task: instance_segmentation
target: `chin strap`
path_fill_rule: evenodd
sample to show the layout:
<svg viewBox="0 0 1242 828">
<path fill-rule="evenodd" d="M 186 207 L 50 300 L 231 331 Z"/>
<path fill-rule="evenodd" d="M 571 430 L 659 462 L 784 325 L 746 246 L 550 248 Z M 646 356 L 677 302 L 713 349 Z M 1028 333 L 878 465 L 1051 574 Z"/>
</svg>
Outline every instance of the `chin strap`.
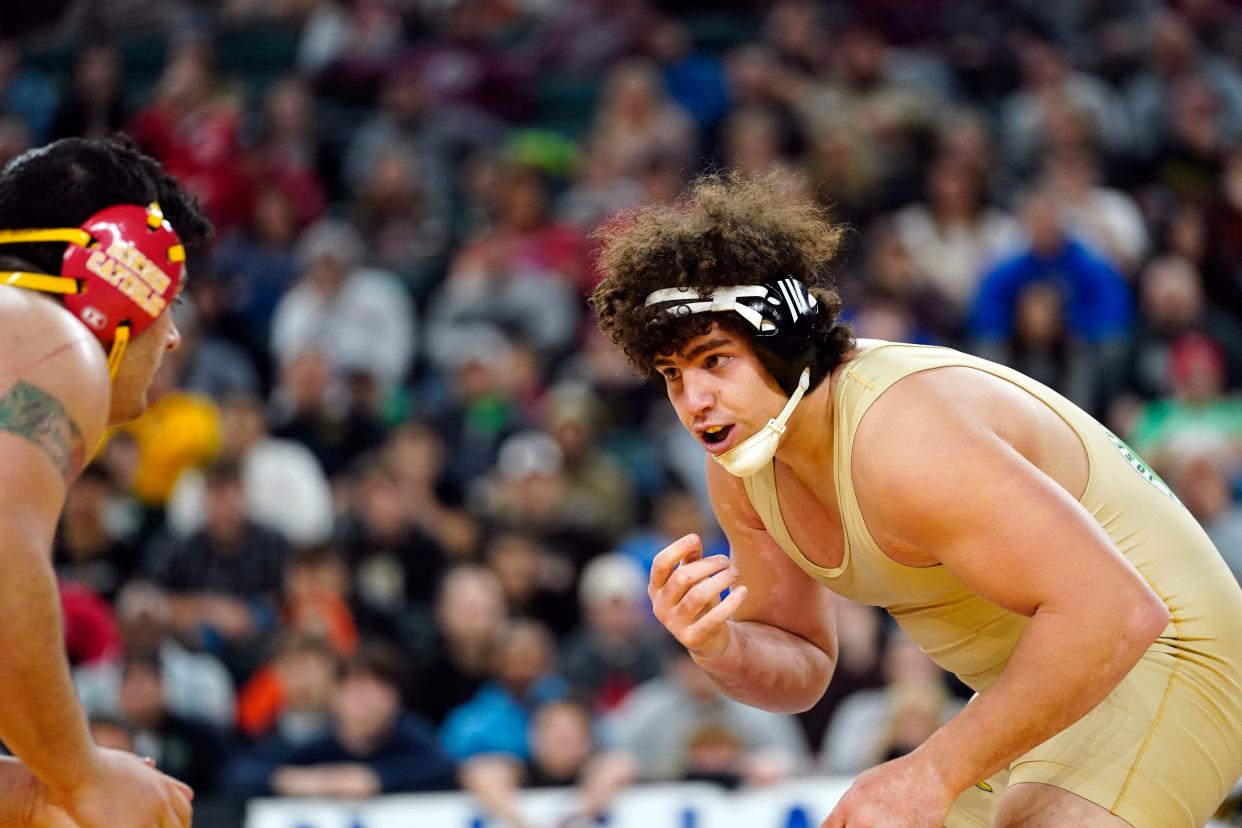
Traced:
<svg viewBox="0 0 1242 828">
<path fill-rule="evenodd" d="M 115 379 L 128 344 L 130 336 L 129 324 L 122 324 L 117 327 L 114 340 L 108 355 L 108 367 L 110 379 Z"/>
<path fill-rule="evenodd" d="M 788 420 L 809 387 L 811 370 L 808 366 L 801 373 L 799 381 L 793 393 L 777 417 L 769 421 L 769 425 L 779 434 L 783 434 Z"/>
<path fill-rule="evenodd" d="M 770 419 L 764 427 L 741 443 L 715 458 L 729 473 L 739 477 L 748 477 L 757 473 L 772 462 L 789 419 L 809 386 L 810 368 L 805 368 L 802 373 L 798 386 L 777 417 Z"/>
</svg>

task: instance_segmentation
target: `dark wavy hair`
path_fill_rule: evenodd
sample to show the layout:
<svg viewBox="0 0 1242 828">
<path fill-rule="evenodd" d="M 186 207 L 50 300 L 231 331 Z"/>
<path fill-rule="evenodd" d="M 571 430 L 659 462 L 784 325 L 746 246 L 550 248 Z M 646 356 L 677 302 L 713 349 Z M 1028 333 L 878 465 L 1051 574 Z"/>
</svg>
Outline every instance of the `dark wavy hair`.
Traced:
<svg viewBox="0 0 1242 828">
<path fill-rule="evenodd" d="M 117 204 L 146 205 L 156 200 L 191 256 L 205 254 L 213 238 L 213 228 L 194 198 L 154 160 L 139 151 L 125 135 L 102 139 L 66 138 L 27 152 L 12 160 L 0 173 L 0 229 L 76 227 L 98 211 Z M 16 257 L 46 273 L 59 274 L 65 244 L 59 243 L 5 245 L 0 252 L 8 258 Z"/>
<path fill-rule="evenodd" d="M 689 341 L 708 332 L 714 323 L 748 336 L 754 331 L 733 313 L 713 313 L 676 317 L 643 305 L 646 297 L 658 288 L 712 287 L 767 283 L 790 276 L 800 279 L 817 298 L 821 311 L 814 333 L 821 367 L 830 372 L 854 345 L 853 330 L 839 318 L 843 303 L 828 269 L 841 245 L 844 227 L 831 221 L 824 209 L 779 174 L 751 178 L 734 172 L 709 174 L 695 179 L 676 203 L 638 208 L 595 233 L 601 244 L 600 267 L 605 275 L 591 298 L 602 330 L 626 355 L 636 372 L 657 378 L 652 362 L 660 355 L 680 352 Z"/>
</svg>

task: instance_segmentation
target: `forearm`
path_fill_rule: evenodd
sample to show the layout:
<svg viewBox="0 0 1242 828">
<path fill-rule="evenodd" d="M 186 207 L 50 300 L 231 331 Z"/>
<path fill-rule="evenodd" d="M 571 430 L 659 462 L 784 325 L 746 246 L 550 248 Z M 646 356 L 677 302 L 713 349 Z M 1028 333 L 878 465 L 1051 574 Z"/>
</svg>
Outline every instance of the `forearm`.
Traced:
<svg viewBox="0 0 1242 828">
<path fill-rule="evenodd" d="M 30 771 L 17 760 L 9 757 L 0 757 L 0 828 L 24 828 L 29 825 L 40 784 Z"/>
<path fill-rule="evenodd" d="M 592 759 L 587 766 L 580 787 L 580 800 L 584 813 L 596 817 L 606 811 L 619 793 L 637 781 L 639 774 L 638 762 L 634 756 L 626 751 L 617 749 L 605 752 Z"/>
<path fill-rule="evenodd" d="M 296 766 L 278 766 L 271 774 L 269 781 L 272 791 L 278 796 L 308 796 L 323 795 L 321 781 L 312 768 L 308 768 Z"/>
<path fill-rule="evenodd" d="M 463 788 L 478 799 L 485 809 L 499 823 L 510 828 L 526 828 L 526 823 L 517 806 L 517 793 L 521 779 L 521 770 L 516 761 L 506 756 L 483 755 L 468 760 L 461 766 L 460 779 Z"/>
<path fill-rule="evenodd" d="M 770 625 L 753 621 L 729 621 L 730 636 L 727 646 L 720 654 L 707 658 L 692 654 L 696 662 L 709 673 L 723 692 L 740 702 L 773 712 L 788 713 L 801 712 L 810 708 L 822 697 L 835 667 L 834 660 L 820 648 L 800 636 Z"/>
<path fill-rule="evenodd" d="M 378 795 L 382 791 L 378 778 L 367 766 L 356 763 L 321 764 L 310 767 L 284 766 L 277 768 L 271 776 L 271 788 L 279 795 L 285 796 L 358 798 Z"/>
<path fill-rule="evenodd" d="M 200 596 L 196 594 L 168 594 L 168 601 L 171 623 L 175 630 L 182 632 L 193 630 L 204 622 L 206 614 L 206 608 Z"/>
<path fill-rule="evenodd" d="M 59 596 L 49 556 L 17 544 L 3 556 L 3 577 L 0 582 L 0 740 L 49 788 L 56 792 L 72 789 L 89 778 L 93 771 L 92 744 L 83 714 L 77 700 L 65 656 Z"/>
<path fill-rule="evenodd" d="M 1156 636 L 1150 617 L 1119 620 L 1040 611 L 1032 618 L 1004 671 L 988 689 L 977 696 L 956 717 L 930 737 L 916 752 L 940 773 L 949 789 L 959 792 L 984 779 L 1079 720 L 1105 698 L 1129 672 Z"/>
</svg>

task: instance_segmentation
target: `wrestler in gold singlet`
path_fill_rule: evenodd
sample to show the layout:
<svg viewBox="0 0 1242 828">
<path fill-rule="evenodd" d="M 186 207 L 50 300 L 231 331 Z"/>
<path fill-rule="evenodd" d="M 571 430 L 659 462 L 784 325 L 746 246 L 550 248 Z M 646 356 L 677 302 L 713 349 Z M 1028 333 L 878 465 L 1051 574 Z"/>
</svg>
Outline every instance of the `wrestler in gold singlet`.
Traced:
<svg viewBox="0 0 1242 828">
<path fill-rule="evenodd" d="M 1203 530 L 1162 481 L 1114 435 L 1061 395 L 1012 369 L 945 348 L 883 343 L 862 351 L 842 368 L 834 394 L 835 476 L 845 541 L 842 565 L 829 569 L 812 564 L 794 544 L 779 510 L 773 464 L 745 481 L 747 494 L 765 526 L 789 557 L 814 580 L 852 600 L 884 607 L 931 658 L 976 691 L 984 691 L 1003 670 L 1029 619 L 1001 608 L 968 589 L 943 566 L 916 568 L 896 563 L 880 549 L 867 530 L 853 490 L 850 465 L 853 437 L 872 403 L 901 378 L 931 369 L 957 365 L 977 369 L 1016 385 L 1048 406 L 1074 430 L 1086 451 L 1090 470 L 1086 489 L 1079 500 L 1167 606 L 1171 621 L 1120 685 L 1080 721 L 1024 755 L 983 785 L 962 793 L 946 822 L 947 828 L 992 825 L 992 806 L 1007 783 L 1040 782 L 1073 792 L 1140 828 L 1204 825 L 1242 772 L 1242 592 Z"/>
</svg>

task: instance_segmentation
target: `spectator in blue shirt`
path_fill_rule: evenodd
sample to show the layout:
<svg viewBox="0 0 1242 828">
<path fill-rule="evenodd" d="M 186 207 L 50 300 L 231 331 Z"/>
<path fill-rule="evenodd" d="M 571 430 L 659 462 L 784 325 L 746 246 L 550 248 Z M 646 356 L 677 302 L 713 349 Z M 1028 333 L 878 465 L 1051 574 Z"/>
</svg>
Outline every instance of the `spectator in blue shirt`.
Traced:
<svg viewBox="0 0 1242 828">
<path fill-rule="evenodd" d="M 519 620 L 511 624 L 501 636 L 496 653 L 496 679 L 484 685 L 471 700 L 450 712 L 441 731 L 444 746 L 455 759 L 462 760 L 476 755 L 493 753 L 508 754 L 525 762 L 530 755 L 527 737 L 534 711 L 546 703 L 566 696 L 567 686 L 564 680 L 552 672 L 555 656 L 555 646 L 551 635 L 543 625 L 531 620 Z"/>
<path fill-rule="evenodd" d="M 716 130 L 728 114 L 731 107 L 726 73 L 719 57 L 707 51 L 694 48 L 690 31 L 684 22 L 671 17 L 664 17 L 653 20 L 646 34 L 646 48 L 651 57 L 658 62 L 669 96 L 690 115 L 707 138 Z"/>
<path fill-rule="evenodd" d="M 1026 248 L 1014 256 L 1001 261 L 983 278 L 971 312 L 969 332 L 978 349 L 986 354 L 1012 334 L 1018 300 L 1028 286 L 1041 282 L 1050 284 L 1062 295 L 1070 333 L 1077 339 L 1094 344 L 1110 343 L 1125 335 L 1133 324 L 1133 302 L 1129 286 L 1115 267 L 1073 238 L 1059 222 L 1057 205 L 1048 193 L 1036 191 L 1027 198 L 1023 217 L 1028 239 Z"/>
</svg>

